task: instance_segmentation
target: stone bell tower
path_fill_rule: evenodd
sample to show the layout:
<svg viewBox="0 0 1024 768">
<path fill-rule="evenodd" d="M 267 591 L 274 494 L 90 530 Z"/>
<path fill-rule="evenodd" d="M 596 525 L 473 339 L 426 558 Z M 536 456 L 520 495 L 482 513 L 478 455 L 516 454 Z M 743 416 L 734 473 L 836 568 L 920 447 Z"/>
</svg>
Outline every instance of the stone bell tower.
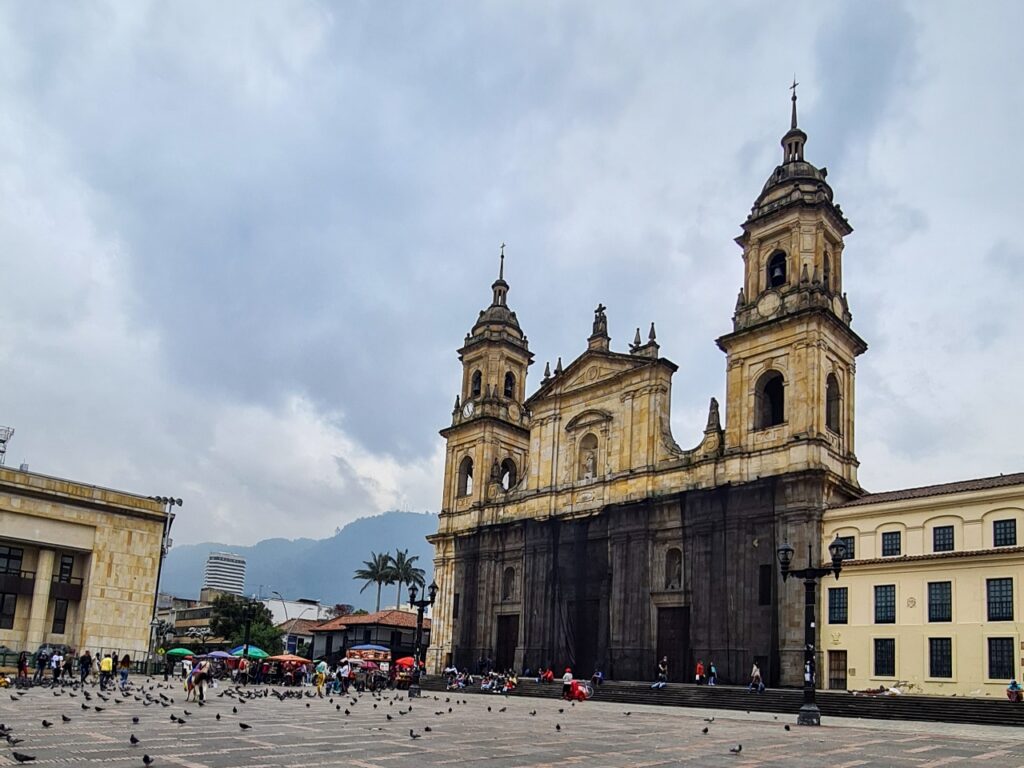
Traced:
<svg viewBox="0 0 1024 768">
<path fill-rule="evenodd" d="M 446 465 L 442 512 L 459 510 L 491 500 L 515 486 L 523 474 L 529 443 L 529 422 L 524 403 L 527 370 L 533 357 L 515 314 L 507 305 L 508 284 L 504 279 L 504 244 L 498 278 L 492 285 L 492 303 L 481 312 L 458 353 L 463 366 L 462 388 L 455 400 L 451 425 L 440 433 L 447 441 Z"/>
<path fill-rule="evenodd" d="M 854 394 L 855 360 L 868 346 L 851 328 L 852 317 L 843 287 L 844 237 L 853 232 L 826 180 L 827 169 L 816 167 L 803 158 L 807 135 L 798 127 L 795 84 L 793 85 L 791 128 L 782 138 L 783 162 L 775 168 L 756 200 L 736 242 L 743 249 L 744 279 L 736 304 L 732 332 L 718 339 L 719 347 L 727 353 L 727 414 L 725 434 L 725 453 L 749 455 L 748 473 L 763 476 L 807 469 L 825 469 L 856 489 L 858 463 L 854 450 Z"/>
</svg>

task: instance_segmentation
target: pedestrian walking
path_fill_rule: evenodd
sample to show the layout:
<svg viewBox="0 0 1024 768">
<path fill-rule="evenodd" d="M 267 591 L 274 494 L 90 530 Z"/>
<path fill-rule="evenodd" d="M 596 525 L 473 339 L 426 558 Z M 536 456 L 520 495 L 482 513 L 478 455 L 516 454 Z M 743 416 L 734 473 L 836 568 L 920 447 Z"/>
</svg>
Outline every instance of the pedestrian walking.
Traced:
<svg viewBox="0 0 1024 768">
<path fill-rule="evenodd" d="M 709 661 L 708 669 L 708 673 L 707 677 L 709 686 L 713 686 L 717 684 L 717 667 L 713 661 Z"/>
<path fill-rule="evenodd" d="M 700 685 L 704 683 L 705 669 L 702 659 L 698 659 L 695 670 L 695 684 Z"/>
<path fill-rule="evenodd" d="M 111 682 L 114 666 L 113 660 L 110 653 L 107 652 L 100 663 L 100 669 L 99 684 L 101 690 L 105 690 L 108 683 Z"/>
<path fill-rule="evenodd" d="M 92 669 L 93 662 L 92 657 L 88 649 L 85 649 L 78 660 L 79 666 L 80 683 L 84 686 Z"/>
<path fill-rule="evenodd" d="M 125 653 L 120 661 L 119 667 L 120 685 L 123 691 L 126 689 L 128 681 L 131 664 L 131 660 L 129 655 Z"/>
</svg>

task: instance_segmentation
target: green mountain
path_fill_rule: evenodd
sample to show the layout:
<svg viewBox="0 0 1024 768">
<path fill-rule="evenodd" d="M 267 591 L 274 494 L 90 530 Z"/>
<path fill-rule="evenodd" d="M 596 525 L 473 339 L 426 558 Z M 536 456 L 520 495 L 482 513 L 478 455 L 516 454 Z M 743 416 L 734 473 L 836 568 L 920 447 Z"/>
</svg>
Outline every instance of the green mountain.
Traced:
<svg viewBox="0 0 1024 768">
<path fill-rule="evenodd" d="M 353 579 L 352 574 L 371 553 L 408 549 L 410 556 L 419 555 L 416 565 L 425 569 L 428 585 L 433 574 L 433 550 L 424 537 L 437 531 L 438 519 L 436 514 L 391 511 L 380 515 L 357 519 L 328 539 L 265 539 L 250 547 L 210 542 L 172 547 L 164 564 L 160 591 L 182 597 L 198 597 L 208 553 L 216 551 L 232 552 L 246 558 L 246 594 L 276 590 L 289 599 L 307 598 L 318 599 L 324 604 L 346 603 L 372 611 L 375 606 L 376 589 L 373 585 L 360 594 L 363 583 Z M 381 595 L 381 607 L 394 607 L 398 586 L 385 586 Z M 404 586 L 402 599 L 407 599 Z"/>
</svg>

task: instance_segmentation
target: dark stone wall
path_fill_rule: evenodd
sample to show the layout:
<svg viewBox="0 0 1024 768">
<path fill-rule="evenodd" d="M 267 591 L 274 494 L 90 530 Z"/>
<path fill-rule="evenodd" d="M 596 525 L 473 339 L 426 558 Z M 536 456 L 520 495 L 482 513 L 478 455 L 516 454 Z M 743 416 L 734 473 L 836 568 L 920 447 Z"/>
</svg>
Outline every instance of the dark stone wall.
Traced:
<svg viewBox="0 0 1024 768">
<path fill-rule="evenodd" d="M 790 582 L 784 585 L 779 577 L 775 551 L 784 537 L 797 549 L 797 566 L 809 542 L 817 559 L 824 500 L 837 491 L 823 472 L 805 472 L 605 508 L 586 518 L 518 521 L 482 529 L 456 540 L 455 591 L 459 596 L 459 615 L 455 620 L 453 661 L 460 667 L 474 667 L 482 656 L 521 666 L 571 666 L 578 676 L 587 676 L 599 665 L 611 679 L 652 679 L 657 661 L 660 615 L 689 620 L 684 640 L 662 632 L 662 649 L 686 668 L 670 670 L 672 679 L 692 681 L 695 660 L 715 661 L 722 681 L 747 682 L 752 662 L 757 659 L 770 683 L 800 684 L 803 638 L 802 589 Z M 683 552 L 683 590 L 673 592 L 664 590 L 662 554 L 666 546 L 680 546 Z M 519 634 L 513 659 L 498 659 L 497 616 L 518 614 Z M 501 593 L 502 573 L 507 566 L 516 568 L 516 591 L 506 600 Z M 664 648 L 667 637 L 683 647 Z M 658 609 L 686 608 L 682 613 Z"/>
</svg>

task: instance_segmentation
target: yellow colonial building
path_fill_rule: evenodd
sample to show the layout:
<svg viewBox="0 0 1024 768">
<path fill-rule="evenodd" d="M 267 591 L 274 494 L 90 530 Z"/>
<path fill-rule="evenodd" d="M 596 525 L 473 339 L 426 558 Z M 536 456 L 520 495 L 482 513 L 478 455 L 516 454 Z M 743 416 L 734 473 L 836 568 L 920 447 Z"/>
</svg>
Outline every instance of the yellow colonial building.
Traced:
<svg viewBox="0 0 1024 768">
<path fill-rule="evenodd" d="M 78 650 L 115 651 L 141 660 L 148 651 L 159 567 L 169 520 L 163 503 L 150 498 L 0 466 L 0 644 L 16 650 L 34 651 L 43 644 L 66 645 Z"/>
<path fill-rule="evenodd" d="M 897 686 L 907 692 L 1001 697 L 1009 681 L 1020 674 L 1024 632 L 1020 594 L 1024 565 L 1024 547 L 1018 536 L 1024 521 L 1024 472 L 962 482 L 867 495 L 827 510 L 823 517 L 822 552 L 836 536 L 848 547 L 839 580 L 828 578 L 821 583 L 822 647 L 827 678 L 818 682 L 831 689 L 850 690 Z"/>
</svg>

